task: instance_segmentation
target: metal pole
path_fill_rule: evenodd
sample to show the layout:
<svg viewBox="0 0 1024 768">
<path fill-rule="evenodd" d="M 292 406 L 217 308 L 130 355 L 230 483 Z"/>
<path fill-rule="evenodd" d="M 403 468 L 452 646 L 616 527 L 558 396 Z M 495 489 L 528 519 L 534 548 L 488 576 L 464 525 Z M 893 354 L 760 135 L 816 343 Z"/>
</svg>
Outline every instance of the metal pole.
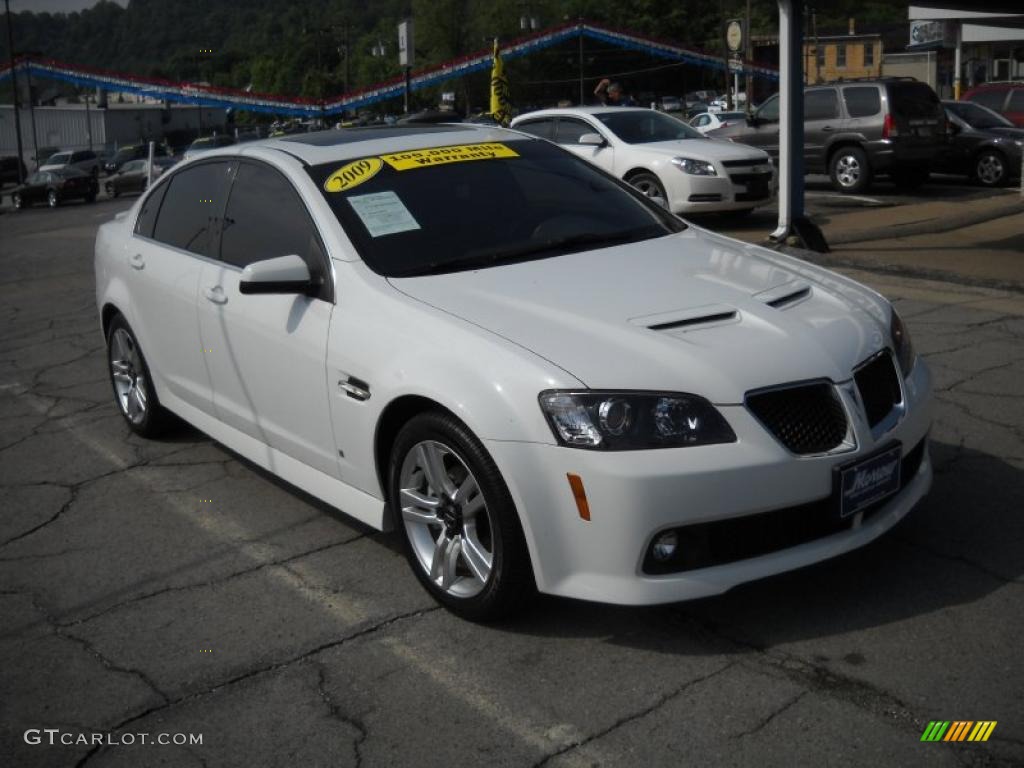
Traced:
<svg viewBox="0 0 1024 768">
<path fill-rule="evenodd" d="M 778 226 L 771 237 L 778 241 L 785 241 L 789 234 L 794 220 L 803 216 L 803 147 L 804 139 L 802 58 L 801 41 L 802 24 L 800 0 L 779 0 L 780 23 L 780 127 L 779 142 L 780 154 L 779 171 L 780 177 Z"/>
<path fill-rule="evenodd" d="M 961 94 L 961 77 L 962 35 L 962 23 L 957 20 L 956 25 L 954 76 L 954 100 L 959 101 Z"/>
<path fill-rule="evenodd" d="M 24 183 L 25 179 L 22 167 L 23 161 L 23 150 L 20 120 L 20 114 L 13 39 L 13 22 L 8 0 L 5 0 L 5 5 L 11 72 L 11 78 L 13 94 L 13 105 L 18 158 L 17 169 L 19 184 Z"/>
<path fill-rule="evenodd" d="M 151 139 L 148 143 L 148 153 L 147 176 L 147 190 L 152 183 L 153 177 L 153 167 L 155 152 L 155 142 Z"/>
<path fill-rule="evenodd" d="M 88 141 L 88 148 L 91 152 L 93 148 L 93 139 L 91 121 L 91 116 L 89 102 L 90 99 L 88 90 L 85 95 L 85 104 L 86 126 Z"/>
<path fill-rule="evenodd" d="M 29 102 L 30 119 L 32 132 L 34 154 L 38 166 L 39 162 L 38 151 L 38 145 L 36 125 L 34 111 L 34 98 L 31 71 L 27 75 Z"/>
<path fill-rule="evenodd" d="M 584 67 L 584 32 L 582 20 L 579 20 L 578 26 L 579 30 L 578 48 L 579 62 L 579 106 L 585 106 L 585 100 Z"/>
<path fill-rule="evenodd" d="M 405 70 L 404 104 L 404 113 L 408 115 L 410 108 L 411 77 L 411 67 L 406 65 Z"/>
<path fill-rule="evenodd" d="M 747 0 L 746 7 L 745 48 L 745 58 L 748 62 L 745 81 L 746 98 L 745 107 L 748 116 L 752 114 L 751 106 L 753 102 L 753 79 L 751 70 L 748 65 L 752 60 L 751 23 L 751 0 Z"/>
</svg>

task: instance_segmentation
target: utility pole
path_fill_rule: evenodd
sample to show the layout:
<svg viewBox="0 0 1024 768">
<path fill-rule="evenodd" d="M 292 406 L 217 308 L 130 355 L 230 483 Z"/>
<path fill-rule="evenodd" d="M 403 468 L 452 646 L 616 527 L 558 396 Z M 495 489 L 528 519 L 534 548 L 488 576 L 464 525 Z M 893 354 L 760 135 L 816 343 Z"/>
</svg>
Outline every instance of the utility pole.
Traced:
<svg viewBox="0 0 1024 768">
<path fill-rule="evenodd" d="M 753 54 L 751 23 L 751 0 L 747 0 L 746 7 L 745 42 L 745 58 L 747 62 L 745 84 L 746 99 L 745 102 L 745 109 L 748 116 L 752 114 L 753 92 L 753 76 L 750 68 Z"/>
<path fill-rule="evenodd" d="M 20 117 L 17 79 L 15 65 L 15 59 L 13 37 L 13 21 L 9 5 L 9 0 L 5 0 L 5 5 L 11 72 L 11 78 L 13 94 L 13 105 L 18 158 L 17 169 L 19 184 L 24 183 L 25 179 L 22 167 L 23 163 L 23 150 Z"/>
<path fill-rule="evenodd" d="M 583 20 L 578 18 L 579 34 L 578 44 L 579 64 L 579 107 L 585 106 L 584 55 L 584 33 Z"/>
</svg>

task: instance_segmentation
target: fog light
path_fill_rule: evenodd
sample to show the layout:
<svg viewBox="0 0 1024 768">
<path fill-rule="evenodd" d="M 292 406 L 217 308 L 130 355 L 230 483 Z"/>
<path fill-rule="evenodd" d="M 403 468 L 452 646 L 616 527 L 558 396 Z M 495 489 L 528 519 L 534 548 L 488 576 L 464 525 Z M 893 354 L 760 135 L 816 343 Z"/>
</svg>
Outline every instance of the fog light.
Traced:
<svg viewBox="0 0 1024 768">
<path fill-rule="evenodd" d="M 673 557 L 678 547 L 678 538 L 676 532 L 670 531 L 657 536 L 652 549 L 653 558 L 657 561 L 667 561 Z"/>
</svg>

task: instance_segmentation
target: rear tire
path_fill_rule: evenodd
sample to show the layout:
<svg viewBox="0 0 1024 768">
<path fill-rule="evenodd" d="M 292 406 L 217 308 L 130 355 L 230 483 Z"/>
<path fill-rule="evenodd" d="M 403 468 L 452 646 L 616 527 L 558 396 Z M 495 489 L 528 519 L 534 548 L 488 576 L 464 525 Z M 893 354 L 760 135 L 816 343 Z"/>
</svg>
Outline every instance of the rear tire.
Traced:
<svg viewBox="0 0 1024 768">
<path fill-rule="evenodd" d="M 117 407 L 130 429 L 142 437 L 150 438 L 158 436 L 168 427 L 172 420 L 171 414 L 160 405 L 144 355 L 133 332 L 122 315 L 116 314 L 110 323 L 107 336 L 107 349 L 108 369 Z"/>
<path fill-rule="evenodd" d="M 19 193 L 14 193 L 12 196 L 12 204 L 15 210 L 20 210 L 24 207 L 24 203 L 22 197 Z"/>
<path fill-rule="evenodd" d="M 60 201 L 56 191 L 50 190 L 47 195 L 47 201 L 50 208 L 55 208 L 59 206 Z"/>
<path fill-rule="evenodd" d="M 984 150 L 976 157 L 972 169 L 972 176 L 980 184 L 987 187 L 998 187 L 1004 185 L 1009 177 L 1009 167 L 1005 157 L 1002 153 L 994 150 Z"/>
<path fill-rule="evenodd" d="M 835 151 L 829 161 L 829 172 L 833 187 L 838 191 L 846 193 L 859 193 L 867 190 L 871 183 L 872 174 L 866 153 L 860 147 L 852 146 L 844 146 Z"/>
<path fill-rule="evenodd" d="M 390 457 L 388 479 L 389 500 L 396 529 L 402 537 L 406 556 L 416 577 L 435 600 L 454 613 L 471 621 L 493 621 L 507 616 L 518 610 L 534 588 L 528 550 L 513 500 L 499 470 L 480 441 L 452 414 L 431 410 L 414 417 L 398 433 Z"/>
</svg>

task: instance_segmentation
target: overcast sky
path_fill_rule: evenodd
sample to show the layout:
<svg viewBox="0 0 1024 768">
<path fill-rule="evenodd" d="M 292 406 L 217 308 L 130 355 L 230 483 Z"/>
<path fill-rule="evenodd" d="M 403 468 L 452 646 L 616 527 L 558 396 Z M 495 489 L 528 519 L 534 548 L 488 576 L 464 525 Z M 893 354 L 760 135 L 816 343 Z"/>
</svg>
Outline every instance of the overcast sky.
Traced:
<svg viewBox="0 0 1024 768">
<path fill-rule="evenodd" d="M 68 12 L 77 11 L 94 6 L 98 0 L 10 0 L 10 7 L 13 12 L 27 11 L 46 12 Z M 113 0 L 122 6 L 126 6 L 129 0 Z M 0 5 L 0 13 L 4 7 Z"/>
</svg>

